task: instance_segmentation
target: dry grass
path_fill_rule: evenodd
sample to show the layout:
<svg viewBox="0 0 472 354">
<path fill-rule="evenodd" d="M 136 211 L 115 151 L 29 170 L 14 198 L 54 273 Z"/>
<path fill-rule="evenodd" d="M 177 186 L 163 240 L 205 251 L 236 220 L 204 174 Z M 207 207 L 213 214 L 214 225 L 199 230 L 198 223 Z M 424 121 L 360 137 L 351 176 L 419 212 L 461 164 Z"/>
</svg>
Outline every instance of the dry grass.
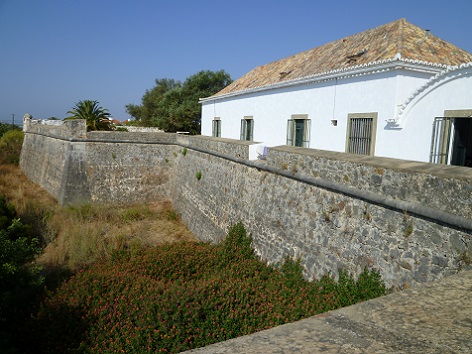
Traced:
<svg viewBox="0 0 472 354">
<path fill-rule="evenodd" d="M 34 212 L 53 211 L 57 206 L 55 199 L 42 188 L 32 182 L 24 175 L 19 166 L 11 164 L 10 165 L 0 164 L 0 195 L 5 195 L 15 207 L 19 216 L 24 216 Z"/>
<path fill-rule="evenodd" d="M 198 241 L 180 221 L 178 216 L 173 209 L 170 201 L 162 201 L 147 205 L 120 206 L 94 205 L 87 204 L 73 207 L 62 207 L 44 190 L 27 179 L 18 166 L 12 165 L 0 165 L 0 195 L 5 195 L 14 206 L 23 222 L 32 224 L 43 241 L 45 246 L 44 252 L 38 260 L 40 264 L 49 267 L 66 267 L 73 270 L 89 264 L 97 260 L 109 257 L 115 250 L 130 249 L 137 252 L 143 248 L 163 243 L 168 243 L 178 241 Z"/>
</svg>

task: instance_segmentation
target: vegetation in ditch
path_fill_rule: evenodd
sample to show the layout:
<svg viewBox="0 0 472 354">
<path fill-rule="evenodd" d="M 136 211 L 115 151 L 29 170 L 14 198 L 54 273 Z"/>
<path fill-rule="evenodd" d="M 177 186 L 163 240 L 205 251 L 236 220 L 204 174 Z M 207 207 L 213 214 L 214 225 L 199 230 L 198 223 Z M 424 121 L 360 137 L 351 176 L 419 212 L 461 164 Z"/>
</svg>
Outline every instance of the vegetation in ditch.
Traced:
<svg viewBox="0 0 472 354">
<path fill-rule="evenodd" d="M 32 236 L 31 229 L 26 225 L 22 224 L 14 209 L 3 196 L 0 196 L 0 352 L 9 354 L 9 349 L 16 338 L 17 333 L 15 329 L 21 326 L 24 319 L 34 310 L 39 299 L 42 294 L 42 286 L 43 278 L 40 274 L 40 267 L 31 263 L 41 251 L 38 239 Z"/>
<path fill-rule="evenodd" d="M 308 283 L 303 277 L 300 262 L 288 259 L 278 267 L 271 267 L 258 260 L 251 247 L 251 239 L 239 223 L 231 228 L 226 239 L 217 246 L 204 243 L 180 242 L 158 246 L 133 255 L 126 251 L 117 252 L 109 259 L 97 262 L 92 267 L 82 270 L 49 295 L 43 303 L 30 328 L 30 335 L 38 345 L 34 349 L 49 353 L 82 352 L 86 353 L 119 352 L 134 353 L 175 352 L 203 346 L 265 329 L 385 294 L 386 289 L 377 272 L 365 270 L 357 280 L 341 270 L 337 282 L 329 275 Z"/>
</svg>

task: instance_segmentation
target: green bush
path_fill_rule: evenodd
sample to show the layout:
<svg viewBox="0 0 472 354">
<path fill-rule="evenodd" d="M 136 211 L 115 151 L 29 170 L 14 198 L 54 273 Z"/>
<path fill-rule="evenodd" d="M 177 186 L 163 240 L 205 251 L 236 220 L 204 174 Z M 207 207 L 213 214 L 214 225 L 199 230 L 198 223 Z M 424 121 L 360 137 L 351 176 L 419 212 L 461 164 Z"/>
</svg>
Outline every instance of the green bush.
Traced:
<svg viewBox="0 0 472 354">
<path fill-rule="evenodd" d="M 20 155 L 24 137 L 23 131 L 14 129 L 16 130 L 10 130 L 4 133 L 0 140 L 0 150 L 2 153 L 0 156 L 0 164 L 8 163 L 14 164 L 18 164 L 20 159 Z"/>
<path fill-rule="evenodd" d="M 114 130 L 116 131 L 123 132 L 128 132 L 128 129 L 125 127 L 121 126 L 117 126 Z"/>
<path fill-rule="evenodd" d="M 234 225 L 229 229 L 227 237 L 219 244 L 218 251 L 218 256 L 224 267 L 232 263 L 237 264 L 243 260 L 246 259 L 250 260 L 255 258 L 254 251 L 252 247 L 252 238 L 249 234 L 248 236 L 245 228 L 241 222 Z"/>
<path fill-rule="evenodd" d="M 241 223 L 230 228 L 227 238 L 217 245 L 185 242 L 163 245 L 132 256 L 123 250 L 107 261 L 100 261 L 88 269 L 81 271 L 64 283 L 44 301 L 31 331 L 35 345 L 34 352 L 61 353 L 82 352 L 86 353 L 119 352 L 136 353 L 177 352 L 206 345 L 255 332 L 316 314 L 325 311 L 384 294 L 385 288 L 378 273 L 366 271 L 356 280 L 341 270 L 338 283 L 329 274 L 318 281 L 308 282 L 303 279 L 300 261 L 287 260 L 278 268 L 270 267 L 258 260 L 251 246 L 252 240 Z"/>
<path fill-rule="evenodd" d="M 292 258 L 286 257 L 284 261 L 280 267 L 281 271 L 284 276 L 286 285 L 290 287 L 299 286 L 303 284 L 305 280 L 303 276 L 303 270 L 301 264 L 301 259 L 293 260 Z"/>
<path fill-rule="evenodd" d="M 5 123 L 0 122 L 0 138 L 7 132 L 13 130 L 21 131 L 21 129 L 19 126 Z"/>
<path fill-rule="evenodd" d="M 30 228 L 24 225 L 16 218 L 16 214 L 11 206 L 6 202 L 5 198 L 0 196 L 0 351 L 4 352 L 9 345 L 10 339 L 19 334 L 14 331 L 22 326 L 24 321 L 33 310 L 36 303 L 41 293 L 41 285 L 43 280 L 39 273 L 39 267 L 32 266 L 31 263 L 41 250 L 38 239 L 31 237 Z"/>
<path fill-rule="evenodd" d="M 13 206 L 7 202 L 6 198 L 5 197 L 0 195 L 0 230 L 5 230 L 9 226 L 10 226 L 12 221 L 16 218 L 16 212 Z"/>
</svg>

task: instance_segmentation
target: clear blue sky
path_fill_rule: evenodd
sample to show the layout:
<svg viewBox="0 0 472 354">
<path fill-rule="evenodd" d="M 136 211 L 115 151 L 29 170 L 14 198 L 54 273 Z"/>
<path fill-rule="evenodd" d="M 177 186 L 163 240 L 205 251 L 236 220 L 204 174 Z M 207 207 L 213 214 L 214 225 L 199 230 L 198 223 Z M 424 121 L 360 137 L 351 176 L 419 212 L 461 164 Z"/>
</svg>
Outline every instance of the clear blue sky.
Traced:
<svg viewBox="0 0 472 354">
<path fill-rule="evenodd" d="M 201 70 L 225 70 L 235 80 L 255 67 L 404 17 L 410 22 L 421 27 L 467 51 L 472 52 L 472 0 L 397 0 L 387 1 L 293 0 L 287 1 L 267 0 L 48 0 L 0 0 L 0 120 L 11 121 L 12 112 L 19 121 L 26 112 L 37 118 L 65 117 L 76 101 L 87 99 L 98 100 L 116 119 L 128 119 L 124 106 L 129 103 L 139 104 L 146 89 L 152 88 L 156 78 L 170 78 L 182 81 Z"/>
</svg>

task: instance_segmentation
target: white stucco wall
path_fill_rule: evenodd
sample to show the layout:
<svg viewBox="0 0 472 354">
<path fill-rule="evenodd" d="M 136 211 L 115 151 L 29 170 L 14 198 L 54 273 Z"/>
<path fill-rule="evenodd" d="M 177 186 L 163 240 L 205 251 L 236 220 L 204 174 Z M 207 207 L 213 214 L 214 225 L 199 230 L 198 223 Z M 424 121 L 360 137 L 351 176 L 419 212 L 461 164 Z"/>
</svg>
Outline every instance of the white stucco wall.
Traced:
<svg viewBox="0 0 472 354">
<path fill-rule="evenodd" d="M 307 114 L 312 121 L 311 130 L 310 148 L 345 152 L 348 113 L 378 112 L 375 156 L 379 156 L 421 161 L 429 161 L 432 125 L 435 116 L 442 116 L 446 109 L 461 109 L 472 108 L 472 79 L 466 75 L 463 68 L 461 75 L 449 73 L 450 78 L 441 82 L 431 83 L 429 88 L 416 95 L 414 100 L 408 101 L 420 87 L 425 86 L 432 75 L 402 70 L 392 70 L 374 74 L 334 80 L 243 95 L 232 98 L 221 99 L 214 102 L 202 102 L 202 135 L 212 136 L 212 121 L 215 116 L 221 118 L 221 136 L 225 138 L 239 139 L 241 119 L 246 116 L 252 116 L 254 120 L 254 132 L 253 139 L 268 146 L 284 145 L 286 141 L 287 120 L 294 114 Z M 387 125 L 386 120 L 397 117 L 399 106 L 409 102 L 403 112 L 400 126 L 393 128 Z M 332 119 L 337 120 L 337 127 L 331 124 Z"/>
<path fill-rule="evenodd" d="M 254 141 L 264 142 L 268 147 L 286 144 L 286 133 L 287 121 L 294 114 L 307 114 L 308 118 L 312 120 L 310 146 L 312 148 L 345 151 L 345 135 L 347 127 L 347 113 L 379 112 L 379 116 L 386 118 L 394 115 L 397 79 L 393 72 L 386 72 L 375 75 L 368 75 L 351 78 L 334 80 L 243 95 L 232 98 L 221 99 L 214 102 L 204 102 L 202 106 L 202 135 L 211 135 L 212 121 L 214 117 L 219 117 L 221 121 L 221 136 L 226 138 L 239 139 L 241 119 L 246 116 L 252 116 L 254 120 Z M 337 126 L 330 125 L 333 119 L 339 121 Z"/>
<path fill-rule="evenodd" d="M 399 128 L 384 145 L 391 143 L 390 146 L 383 149 L 396 158 L 429 162 L 433 122 L 435 117 L 443 117 L 445 110 L 472 110 L 472 66 L 470 65 L 450 71 L 440 75 L 425 86 L 411 101 L 407 102 L 406 106 L 399 120 Z M 392 138 L 397 135 L 399 138 Z"/>
</svg>

